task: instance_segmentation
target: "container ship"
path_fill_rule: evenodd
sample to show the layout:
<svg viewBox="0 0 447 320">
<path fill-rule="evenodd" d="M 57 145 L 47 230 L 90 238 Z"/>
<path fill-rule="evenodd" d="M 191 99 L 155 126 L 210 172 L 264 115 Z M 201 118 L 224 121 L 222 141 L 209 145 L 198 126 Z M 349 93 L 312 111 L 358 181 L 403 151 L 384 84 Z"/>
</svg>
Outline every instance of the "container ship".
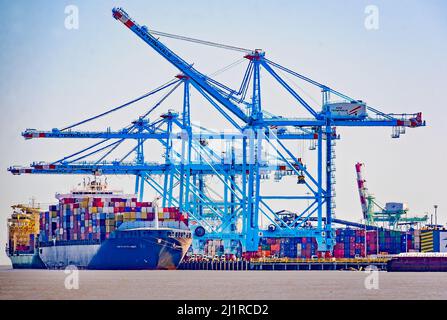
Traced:
<svg viewBox="0 0 447 320">
<path fill-rule="evenodd" d="M 39 232 L 39 208 L 35 208 L 34 206 L 20 205 L 12 205 L 13 212 L 8 220 L 8 242 L 6 248 L 6 254 L 10 259 L 14 269 L 35 268 L 35 269 L 44 268 L 45 266 L 40 258 L 36 249 L 36 242 Z"/>
<path fill-rule="evenodd" d="M 58 204 L 50 206 L 48 211 L 39 213 L 38 224 L 38 238 L 35 248 L 35 254 L 42 263 L 41 267 L 52 269 L 60 269 L 72 265 L 82 269 L 127 270 L 175 269 L 183 258 L 192 243 L 191 233 L 188 226 L 188 217 L 177 208 L 158 208 L 155 202 L 139 202 L 135 195 L 126 195 L 121 192 L 108 190 L 107 184 L 95 180 L 83 184 L 82 188 L 67 194 L 57 194 Z M 34 263 L 26 267 L 35 267 Z"/>
</svg>

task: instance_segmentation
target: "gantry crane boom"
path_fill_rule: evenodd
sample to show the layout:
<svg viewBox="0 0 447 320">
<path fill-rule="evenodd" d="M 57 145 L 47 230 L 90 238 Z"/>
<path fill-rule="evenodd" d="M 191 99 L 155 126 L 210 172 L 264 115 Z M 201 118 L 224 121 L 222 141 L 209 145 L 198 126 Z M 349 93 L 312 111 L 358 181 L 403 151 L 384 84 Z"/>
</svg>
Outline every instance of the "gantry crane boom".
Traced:
<svg viewBox="0 0 447 320">
<path fill-rule="evenodd" d="M 181 72 L 190 79 L 223 105 L 231 112 L 244 122 L 248 122 L 248 118 L 242 110 L 228 99 L 224 98 L 215 88 L 206 81 L 207 77 L 198 71 L 190 64 L 189 64 L 149 33 L 148 28 L 142 27 L 132 20 L 124 10 L 120 8 L 113 8 L 113 14 L 114 18 L 120 21 L 151 47 L 172 64 Z"/>
</svg>

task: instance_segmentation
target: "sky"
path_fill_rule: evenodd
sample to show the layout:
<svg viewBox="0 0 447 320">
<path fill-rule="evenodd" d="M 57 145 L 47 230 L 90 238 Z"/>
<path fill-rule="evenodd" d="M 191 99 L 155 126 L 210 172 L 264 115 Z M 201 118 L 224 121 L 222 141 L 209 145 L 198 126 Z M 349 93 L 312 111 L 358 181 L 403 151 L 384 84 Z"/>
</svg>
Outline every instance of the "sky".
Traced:
<svg viewBox="0 0 447 320">
<path fill-rule="evenodd" d="M 152 29 L 248 48 L 263 48 L 268 58 L 388 113 L 411 113 L 422 111 L 427 124 L 424 128 L 410 129 L 399 139 L 391 139 L 391 128 L 339 128 L 342 139 L 337 142 L 336 152 L 337 180 L 337 218 L 360 221 L 361 213 L 356 186 L 354 164 L 358 161 L 365 162 L 367 185 L 379 202 L 406 202 L 412 215 L 432 214 L 434 204 L 439 205 L 438 222 L 445 224 L 447 220 L 447 203 L 445 192 L 447 154 L 445 146 L 447 110 L 444 97 L 447 71 L 447 18 L 447 3 L 441 0 L 417 1 L 323 1 L 165 1 L 98 1 L 1 0 L 4 18 L 0 22 L 0 93 L 0 155 L 0 242 L 3 247 L 6 242 L 6 220 L 14 203 L 27 203 L 33 196 L 40 204 L 52 203 L 56 192 L 67 192 L 83 179 L 79 176 L 13 176 L 5 170 L 12 165 L 28 165 L 34 161 L 57 160 L 91 141 L 49 140 L 24 141 L 20 133 L 27 128 L 47 130 L 73 123 L 111 108 L 140 95 L 171 79 L 178 72 L 175 68 L 112 18 L 111 8 L 121 6 L 138 21 Z M 240 53 L 166 39 L 167 45 L 202 72 L 211 73 L 241 58 Z M 303 111 L 266 76 L 262 75 L 264 107 L 275 114 L 304 115 Z M 110 127 L 118 129 L 149 108 L 151 100 L 104 120 L 80 127 L 84 130 Z M 226 128 L 215 111 L 193 93 L 192 114 L 198 122 L 217 129 Z M 373 4 L 379 11 L 378 30 L 365 28 L 365 7 Z M 65 27 L 67 5 L 75 5 L 79 10 L 79 29 L 70 30 Z M 235 87 L 245 71 L 239 67 L 218 79 Z M 132 179 L 128 177 L 110 177 L 111 184 L 127 192 L 132 192 Z M 313 156 L 303 143 L 297 143 L 296 147 L 310 163 Z M 181 103 L 179 94 L 168 101 L 166 108 L 178 108 Z M 148 160 L 160 158 L 162 150 L 154 147 L 147 156 Z M 273 189 L 286 192 L 293 183 L 274 184 Z M 2 250 L 0 254 L 0 264 L 9 263 Z"/>
</svg>

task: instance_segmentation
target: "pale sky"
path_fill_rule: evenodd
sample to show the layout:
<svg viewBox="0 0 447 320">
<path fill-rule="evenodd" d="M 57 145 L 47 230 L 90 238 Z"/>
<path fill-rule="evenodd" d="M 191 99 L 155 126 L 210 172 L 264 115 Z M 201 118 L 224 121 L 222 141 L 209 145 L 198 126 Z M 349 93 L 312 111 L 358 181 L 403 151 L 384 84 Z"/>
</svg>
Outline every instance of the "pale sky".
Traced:
<svg viewBox="0 0 447 320">
<path fill-rule="evenodd" d="M 0 241 L 2 248 L 6 242 L 6 220 L 12 204 L 28 202 L 32 196 L 42 203 L 55 202 L 54 193 L 68 191 L 83 179 L 79 176 L 13 176 L 5 170 L 11 165 L 27 165 L 36 160 L 53 161 L 86 145 L 91 141 L 47 140 L 24 141 L 20 134 L 26 128 L 49 129 L 73 123 L 139 96 L 172 78 L 178 71 L 111 17 L 111 8 L 122 5 L 133 18 L 153 29 L 243 47 L 264 49 L 268 58 L 389 113 L 409 113 L 422 111 L 428 127 L 408 130 L 400 139 L 391 139 L 391 128 L 342 128 L 338 130 L 342 138 L 337 144 L 337 218 L 358 221 L 362 216 L 356 187 L 354 164 L 358 161 L 365 162 L 368 187 L 380 202 L 407 202 L 413 215 L 432 213 L 434 204 L 439 204 L 438 221 L 445 224 L 447 220 L 445 190 L 447 154 L 444 141 L 447 131 L 444 121 L 447 116 L 444 98 L 447 68 L 447 4 L 443 0 L 421 1 L 256 1 L 93 1 L 2 1 L 0 68 L 1 111 L 0 168 Z M 167 39 L 166 44 L 204 73 L 213 72 L 240 58 L 241 54 Z M 287 95 L 276 94 L 274 84 L 266 83 L 263 87 L 265 108 L 277 114 L 294 115 L 300 112 Z M 103 129 L 107 126 L 118 129 L 149 108 L 154 99 L 92 126 L 84 126 L 80 129 Z M 208 105 L 198 100 L 193 106 L 193 118 L 216 129 L 222 129 L 220 121 Z M 64 25 L 66 6 L 72 4 L 79 7 L 79 30 L 67 30 Z M 365 7 L 371 4 L 379 8 L 379 30 L 365 29 Z M 131 193 L 133 188 L 131 179 L 126 177 L 111 177 L 112 185 Z M 235 86 L 242 77 L 242 68 L 221 79 Z M 180 107 L 178 96 L 170 99 L 164 109 Z M 161 151 L 154 148 L 146 160 L 159 159 Z M 297 143 L 296 148 L 311 159 L 305 144 Z M 274 190 L 287 190 L 291 184 L 274 184 Z M 9 263 L 2 249 L 0 264 Z"/>
</svg>

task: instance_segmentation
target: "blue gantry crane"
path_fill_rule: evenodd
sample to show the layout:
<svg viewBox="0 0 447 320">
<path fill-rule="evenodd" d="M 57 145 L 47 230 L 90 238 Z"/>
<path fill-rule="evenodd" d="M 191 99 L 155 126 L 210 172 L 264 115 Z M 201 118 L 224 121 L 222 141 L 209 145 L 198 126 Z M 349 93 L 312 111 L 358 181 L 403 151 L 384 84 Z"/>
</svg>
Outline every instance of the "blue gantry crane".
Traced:
<svg viewBox="0 0 447 320">
<path fill-rule="evenodd" d="M 161 86 L 127 103 L 64 128 L 47 131 L 28 129 L 22 134 L 25 139 L 47 138 L 64 139 L 98 139 L 99 141 L 77 152 L 52 162 L 33 162 L 30 167 L 13 166 L 8 169 L 12 174 L 66 174 L 135 175 L 135 191 L 142 200 L 146 185 L 162 197 L 162 207 L 176 206 L 189 214 L 194 235 L 193 249 L 200 253 L 208 239 L 222 239 L 227 253 L 233 253 L 240 243 L 244 252 L 257 251 L 260 237 L 316 237 L 319 251 L 331 251 L 334 244 L 332 222 L 335 206 L 335 166 L 333 160 L 335 156 L 335 141 L 340 138 L 335 127 L 392 127 L 394 139 L 405 132 L 405 127 L 415 128 L 425 126 L 421 113 L 411 114 L 393 114 L 380 112 L 363 102 L 352 98 L 270 60 L 262 49 L 251 50 L 152 30 L 135 22 L 122 8 L 113 8 L 113 17 L 122 23 L 154 50 L 179 70 L 180 74 Z M 239 89 L 234 89 L 200 72 L 160 41 L 158 35 L 241 52 L 248 63 Z M 123 109 L 158 93 L 163 95 L 149 110 L 127 126 L 119 130 L 91 131 L 76 131 L 77 127 Z M 308 117 L 284 117 L 263 109 L 260 73 L 271 76 L 296 102 L 296 109 L 307 111 Z M 217 132 L 194 124 L 190 98 L 190 90 L 194 90 L 232 126 L 232 132 Z M 277 181 L 292 175 L 298 182 L 292 195 L 264 193 L 263 182 L 269 180 L 272 173 Z M 322 105 L 312 104 L 302 97 L 280 73 L 316 87 L 322 94 Z M 310 140 L 317 153 L 316 165 L 308 164 L 287 145 L 289 141 Z M 181 112 L 170 110 L 154 120 L 153 113 L 177 88 L 183 89 Z M 157 141 L 164 149 L 163 162 L 150 162 L 145 159 L 145 149 L 150 141 Z M 272 202 L 281 201 L 285 208 L 291 199 L 303 204 L 291 214 L 283 215 L 284 211 L 275 209 Z M 132 148 L 115 160 L 108 160 L 127 141 L 134 141 Z M 219 150 L 212 142 L 218 142 L 225 147 Z M 331 101 L 333 96 L 342 101 Z M 251 98 L 247 98 L 247 92 L 251 92 Z M 209 177 L 215 178 L 211 184 Z"/>
</svg>

